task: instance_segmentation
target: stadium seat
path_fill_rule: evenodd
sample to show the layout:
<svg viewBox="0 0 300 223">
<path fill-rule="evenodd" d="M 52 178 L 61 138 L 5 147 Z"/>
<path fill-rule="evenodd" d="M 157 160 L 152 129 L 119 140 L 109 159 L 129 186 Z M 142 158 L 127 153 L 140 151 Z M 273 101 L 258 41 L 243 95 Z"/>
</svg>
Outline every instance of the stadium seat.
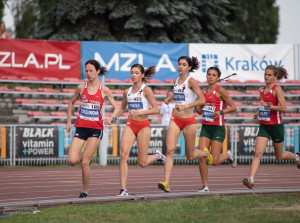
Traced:
<svg viewBox="0 0 300 223">
<path fill-rule="evenodd" d="M 78 78 L 72 78 L 67 77 L 63 78 L 63 81 L 68 82 L 78 82 L 82 81 Z"/>
<path fill-rule="evenodd" d="M 300 94 L 300 90 L 291 90 L 290 94 L 291 93 L 292 94 Z"/>
<path fill-rule="evenodd" d="M 42 92 L 55 93 L 60 93 L 60 91 L 59 90 L 55 90 L 51 88 L 38 88 L 38 92 Z"/>
<path fill-rule="evenodd" d="M 290 84 L 300 84 L 300 80 L 286 80 L 285 83 Z"/>
<path fill-rule="evenodd" d="M 255 106 L 260 106 L 260 103 L 258 102 L 252 102 L 252 105 Z"/>
<path fill-rule="evenodd" d="M 107 78 L 106 80 L 105 78 L 105 82 L 110 83 L 121 83 L 121 80 L 117 79 L 111 79 Z"/>
<path fill-rule="evenodd" d="M 116 101 L 117 105 L 120 106 L 121 106 L 122 102 L 123 101 Z"/>
<path fill-rule="evenodd" d="M 157 101 L 157 105 L 159 106 L 163 106 L 161 105 L 165 102 L 163 101 Z"/>
<path fill-rule="evenodd" d="M 285 113 L 285 115 L 283 116 L 288 117 L 300 117 L 300 114 L 298 113 Z"/>
<path fill-rule="evenodd" d="M 162 83 L 160 80 L 156 79 L 152 79 L 147 82 L 151 83 Z"/>
<path fill-rule="evenodd" d="M 105 113 L 105 117 L 111 117 L 112 115 L 112 113 L 106 112 Z"/>
<path fill-rule="evenodd" d="M 19 98 L 14 100 L 16 101 L 13 103 L 18 104 L 37 104 L 37 102 L 35 101 L 30 100 L 32 99 Z"/>
<path fill-rule="evenodd" d="M 0 91 L 13 91 L 13 89 L 6 88 L 8 87 L 6 86 L 0 86 Z"/>
<path fill-rule="evenodd" d="M 16 91 L 25 92 L 36 92 L 36 90 L 34 89 L 28 88 L 30 87 L 17 86 L 13 89 Z"/>
<path fill-rule="evenodd" d="M 294 104 L 290 102 L 286 102 L 286 106 L 292 106 L 290 107 L 297 106 L 297 104 Z"/>
<path fill-rule="evenodd" d="M 29 111 L 28 113 L 27 111 L 27 116 L 48 116 L 48 114 L 46 114 L 41 111 Z"/>
<path fill-rule="evenodd" d="M 235 102 L 235 105 L 238 106 L 247 106 L 247 104 L 243 104 L 240 102 Z"/>
<path fill-rule="evenodd" d="M 74 111 L 73 116 L 77 116 L 75 117 L 79 116 L 79 112 L 75 112 Z"/>
<path fill-rule="evenodd" d="M 61 116 L 66 117 L 67 115 L 67 113 L 65 112 L 56 111 L 54 112 L 50 112 L 50 116 Z"/>
<path fill-rule="evenodd" d="M 245 94 L 255 95 L 259 95 L 259 91 L 257 90 L 247 90 L 246 89 Z"/>
<path fill-rule="evenodd" d="M 173 85 L 173 79 L 166 79 L 165 78 L 164 83 L 172 83 Z"/>
<path fill-rule="evenodd" d="M 168 91 L 169 90 L 154 90 L 154 94 L 165 95 L 167 95 Z"/>
<path fill-rule="evenodd" d="M 5 76 L 1 76 L 1 79 L 10 80 L 19 80 L 21 79 L 17 76 L 7 76 L 3 75 Z"/>
<path fill-rule="evenodd" d="M 253 117 L 253 114 L 251 113 L 238 113 L 238 117 Z"/>
<path fill-rule="evenodd" d="M 111 90 L 112 94 L 121 94 L 121 96 L 124 92 L 124 90 L 118 89 L 113 89 Z"/>
<path fill-rule="evenodd" d="M 227 90 L 228 94 L 231 95 L 241 95 L 244 93 L 239 92 L 236 90 Z"/>
<path fill-rule="evenodd" d="M 265 83 L 258 80 L 247 80 L 243 82 L 246 84 L 252 83 L 255 84 L 265 84 Z"/>
<path fill-rule="evenodd" d="M 130 79 L 124 79 L 123 82 L 126 83 L 132 83 L 132 80 Z"/>
<path fill-rule="evenodd" d="M 39 102 L 41 104 L 53 104 L 51 105 L 56 104 L 61 104 L 61 102 L 56 101 L 49 99 L 40 99 Z"/>
<path fill-rule="evenodd" d="M 63 104 L 69 104 L 70 100 L 63 100 Z M 77 101 L 76 100 L 75 105 L 80 105 L 80 103 L 81 102 Z"/>
<path fill-rule="evenodd" d="M 234 114 L 225 114 L 225 117 L 236 117 L 236 115 Z"/>
<path fill-rule="evenodd" d="M 75 93 L 76 89 L 63 89 L 62 92 L 65 93 Z"/>
<path fill-rule="evenodd" d="M 223 83 L 227 83 L 238 84 L 241 84 L 241 81 L 239 80 L 229 80 Z"/>
<path fill-rule="evenodd" d="M 61 81 L 61 79 L 54 77 L 43 77 L 42 79 L 43 81 L 56 82 Z"/>
<path fill-rule="evenodd" d="M 24 80 L 35 81 L 40 81 L 41 79 L 35 76 L 24 76 L 20 79 Z"/>
</svg>

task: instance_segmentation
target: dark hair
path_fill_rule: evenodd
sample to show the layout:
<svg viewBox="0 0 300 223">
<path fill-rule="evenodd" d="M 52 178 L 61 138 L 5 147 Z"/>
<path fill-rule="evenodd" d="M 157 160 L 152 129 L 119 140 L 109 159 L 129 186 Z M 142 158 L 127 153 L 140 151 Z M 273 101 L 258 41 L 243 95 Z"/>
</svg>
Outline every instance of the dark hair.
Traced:
<svg viewBox="0 0 300 223">
<path fill-rule="evenodd" d="M 100 75 L 102 76 L 105 75 L 108 71 L 106 67 L 100 67 L 100 65 L 98 61 L 94 60 L 89 60 L 85 63 L 85 67 L 87 64 L 90 64 L 94 66 L 96 70 L 100 70 L 99 76 Z"/>
<path fill-rule="evenodd" d="M 274 77 L 275 75 L 277 80 L 282 80 L 283 78 L 286 79 L 288 78 L 288 74 L 286 68 L 285 70 L 284 66 L 277 67 L 273 65 L 269 65 L 266 67 L 266 71 L 268 69 L 273 71 L 274 75 Z"/>
<path fill-rule="evenodd" d="M 138 67 L 140 70 L 143 75 L 144 73 L 144 77 L 142 79 L 143 82 L 147 82 L 152 79 L 152 76 L 153 78 L 156 72 L 155 66 L 148 67 L 145 71 L 145 67 L 144 69 L 143 65 L 139 64 L 135 64 L 131 66 L 131 69 L 135 67 Z"/>
<path fill-rule="evenodd" d="M 211 67 L 207 69 L 207 75 L 210 70 L 214 70 L 217 71 L 218 77 L 222 76 L 221 75 L 221 72 L 218 67 Z"/>
<path fill-rule="evenodd" d="M 221 73 L 221 72 L 219 68 L 217 67 L 211 67 L 207 69 L 207 75 L 209 71 L 209 70 L 213 70 L 217 71 L 218 76 L 220 79 Z M 218 82 L 226 81 L 230 80 L 228 78 L 232 76 L 234 76 L 238 74 L 234 73 L 230 75 L 229 75 L 224 78 L 218 80 Z"/>
<path fill-rule="evenodd" d="M 196 70 L 200 67 L 200 63 L 197 58 L 198 57 L 193 57 L 191 58 L 187 56 L 181 56 L 180 58 L 179 56 L 178 63 L 179 61 L 179 60 L 184 59 L 188 62 L 188 65 L 192 67 L 189 71 L 192 72 L 195 70 Z"/>
</svg>

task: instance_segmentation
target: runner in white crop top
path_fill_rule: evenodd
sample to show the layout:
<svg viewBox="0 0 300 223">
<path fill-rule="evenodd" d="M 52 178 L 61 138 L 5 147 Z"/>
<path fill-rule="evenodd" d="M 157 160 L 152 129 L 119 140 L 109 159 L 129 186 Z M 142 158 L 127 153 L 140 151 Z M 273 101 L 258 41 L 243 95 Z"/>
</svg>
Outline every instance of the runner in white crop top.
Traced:
<svg viewBox="0 0 300 223">
<path fill-rule="evenodd" d="M 175 105 L 184 105 L 192 103 L 195 101 L 196 101 L 197 96 L 195 92 L 188 87 L 188 82 L 191 77 L 192 76 L 188 76 L 186 80 L 181 84 L 178 84 L 178 82 L 179 78 L 177 78 L 173 89 L 175 100 Z"/>
<path fill-rule="evenodd" d="M 122 103 L 120 111 L 115 118 L 117 118 L 125 111 L 128 105 L 128 116 L 127 123 L 122 134 L 120 146 L 121 146 L 120 171 L 120 176 L 121 188 L 119 196 L 128 196 L 127 186 L 128 166 L 127 162 L 131 150 L 136 140 L 137 141 L 138 153 L 138 163 L 141 167 L 145 167 L 153 163 L 154 161 L 159 160 L 166 162 L 165 157 L 159 150 L 156 150 L 154 154 L 148 156 L 148 149 L 151 136 L 150 123 L 147 115 L 157 114 L 159 111 L 152 89 L 144 84 L 154 76 L 155 72 L 155 66 L 152 66 L 146 69 L 140 64 L 134 64 L 131 68 L 131 79 L 134 85 L 124 91 Z"/>
<path fill-rule="evenodd" d="M 173 91 L 174 93 L 175 105 L 167 133 L 167 163 L 165 164 L 164 175 L 164 180 L 158 183 L 158 188 L 166 192 L 170 192 L 169 182 L 173 164 L 173 157 L 176 145 L 182 130 L 185 141 L 185 151 L 186 157 L 190 160 L 199 159 L 202 157 L 210 157 L 208 151 L 203 152 L 198 149 L 195 149 L 195 142 L 197 130 L 197 123 L 195 118 L 193 109 L 197 106 L 201 106 L 205 104 L 205 100 L 200 88 L 196 80 L 188 75 L 190 71 L 197 70 L 200 64 L 196 57 L 191 57 L 183 56 L 178 59 L 178 65 L 177 65 L 179 76 L 178 78 L 174 79 L 174 86 Z M 168 104 L 170 99 L 166 98 L 164 102 Z"/>
<path fill-rule="evenodd" d="M 132 93 L 132 87 L 129 88 L 127 95 L 128 110 L 133 110 L 131 109 L 140 110 L 147 110 L 150 108 L 150 104 L 148 100 L 144 95 L 143 92 L 146 85 L 144 84 L 142 84 L 142 87 L 136 93 Z"/>
</svg>

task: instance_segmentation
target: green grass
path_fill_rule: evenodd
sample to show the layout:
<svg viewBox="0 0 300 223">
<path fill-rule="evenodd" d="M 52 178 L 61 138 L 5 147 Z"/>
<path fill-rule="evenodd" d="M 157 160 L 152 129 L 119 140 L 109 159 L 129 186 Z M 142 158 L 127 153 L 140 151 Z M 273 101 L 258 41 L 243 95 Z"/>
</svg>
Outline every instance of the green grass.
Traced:
<svg viewBox="0 0 300 223">
<path fill-rule="evenodd" d="M 149 202 L 145 201 L 139 202 L 128 202 L 104 204 L 92 205 L 74 205 L 62 206 L 40 210 L 40 212 L 34 214 L 33 211 L 24 212 L 11 216 L 0 218 L 0 221 L 11 222 L 20 222 L 24 223 L 29 222 L 78 222 L 82 223 L 91 222 L 149 222 L 153 223 L 160 222 L 168 223 L 169 222 L 228 222 L 232 223 L 239 222 L 247 223 L 264 222 L 299 222 L 300 216 L 300 194 L 293 195 L 263 195 L 241 196 L 210 196 L 201 198 L 168 200 L 164 201 L 155 201 Z"/>
</svg>

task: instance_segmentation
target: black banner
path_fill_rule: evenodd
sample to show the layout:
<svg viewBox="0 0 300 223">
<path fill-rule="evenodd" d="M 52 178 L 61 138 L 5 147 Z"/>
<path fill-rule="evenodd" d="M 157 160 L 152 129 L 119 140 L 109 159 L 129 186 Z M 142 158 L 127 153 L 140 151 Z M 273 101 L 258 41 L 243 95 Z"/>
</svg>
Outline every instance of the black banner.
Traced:
<svg viewBox="0 0 300 223">
<path fill-rule="evenodd" d="M 16 129 L 17 137 L 16 135 L 17 140 L 16 147 L 17 148 L 16 155 L 17 158 L 32 157 L 58 157 L 58 127 L 17 127 Z"/>
<path fill-rule="evenodd" d="M 256 138 L 259 128 L 258 126 L 243 126 L 245 127 L 240 127 L 238 131 L 239 138 L 238 143 L 238 155 L 253 155 L 255 151 L 255 146 Z M 269 139 L 264 153 L 266 155 L 274 155 L 274 151 L 273 144 L 271 139 Z"/>
</svg>

